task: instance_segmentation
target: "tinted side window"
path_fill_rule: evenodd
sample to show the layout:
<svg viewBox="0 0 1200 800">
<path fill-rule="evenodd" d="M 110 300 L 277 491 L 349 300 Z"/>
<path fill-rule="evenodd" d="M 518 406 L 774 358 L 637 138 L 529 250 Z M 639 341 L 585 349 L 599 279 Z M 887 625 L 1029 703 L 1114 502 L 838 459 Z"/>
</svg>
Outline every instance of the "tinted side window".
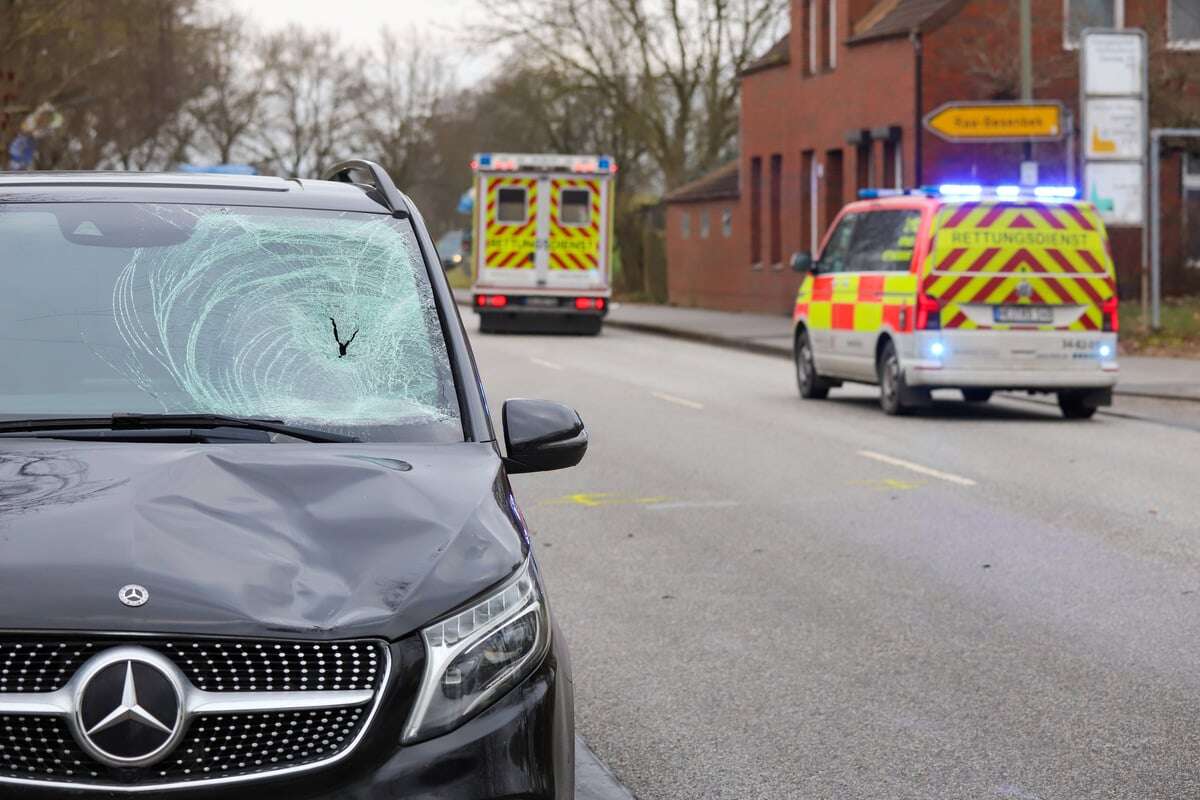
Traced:
<svg viewBox="0 0 1200 800">
<path fill-rule="evenodd" d="M 856 272 L 875 271 L 906 271 L 910 268 L 921 219 L 920 210 L 889 210 L 871 212 L 861 215 L 854 232 L 847 270 Z"/>
<path fill-rule="evenodd" d="M 844 272 L 849 270 L 849 261 L 850 247 L 861 214 L 847 214 L 841 220 L 829 240 L 821 256 L 819 264 L 819 272 L 826 273 Z"/>
</svg>

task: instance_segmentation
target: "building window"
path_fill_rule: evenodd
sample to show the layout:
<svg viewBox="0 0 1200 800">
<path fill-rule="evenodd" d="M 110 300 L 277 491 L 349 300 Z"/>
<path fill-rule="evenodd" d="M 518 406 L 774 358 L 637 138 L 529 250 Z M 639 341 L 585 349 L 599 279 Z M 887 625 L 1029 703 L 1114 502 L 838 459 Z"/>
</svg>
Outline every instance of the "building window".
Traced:
<svg viewBox="0 0 1200 800">
<path fill-rule="evenodd" d="M 1064 45 L 1068 50 L 1079 47 L 1082 31 L 1089 28 L 1124 28 L 1124 0 L 1064 0 Z M 1184 5 L 1190 0 L 1183 0 Z"/>
<path fill-rule="evenodd" d="M 1188 154 L 1184 157 L 1183 188 L 1184 219 L 1183 221 L 1185 257 L 1189 267 L 1200 267 L 1200 154 Z"/>
<path fill-rule="evenodd" d="M 750 243 L 751 251 L 750 256 L 752 265 L 761 265 L 762 256 L 762 157 L 753 157 L 751 161 L 750 192 L 750 207 L 751 220 Z"/>
<path fill-rule="evenodd" d="M 832 70 L 836 68 L 837 64 L 838 34 L 838 29 L 837 6 L 839 0 L 828 0 L 826 25 L 828 32 L 828 54 L 827 63 L 828 69 Z"/>
<path fill-rule="evenodd" d="M 819 29 L 817 17 L 818 11 L 818 0 L 807 0 L 808 6 L 807 24 L 808 30 L 808 55 L 807 66 L 809 75 L 818 72 L 818 43 Z"/>
<path fill-rule="evenodd" d="M 865 139 L 856 145 L 856 190 L 875 186 L 875 182 L 872 167 L 872 147 L 870 138 L 863 137 Z"/>
<path fill-rule="evenodd" d="M 729 238 L 732 236 L 733 226 L 733 211 L 730 209 L 725 209 L 722 213 L 722 234 L 724 238 Z"/>
<path fill-rule="evenodd" d="M 773 154 L 770 160 L 770 209 L 771 227 L 770 250 L 770 263 L 774 265 L 782 264 L 781 198 L 782 192 L 782 156 L 778 154 Z"/>
<path fill-rule="evenodd" d="M 1185 49 L 1200 49 L 1200 4 L 1193 0 L 1169 0 L 1168 11 L 1168 33 L 1169 45 L 1174 48 Z"/>
<path fill-rule="evenodd" d="M 826 225 L 830 224 L 839 214 L 844 203 L 843 187 L 844 183 L 843 153 L 841 149 L 826 151 L 824 172 L 825 190 L 825 213 Z"/>
<path fill-rule="evenodd" d="M 684 240 L 690 238 L 691 230 L 691 225 L 690 212 L 684 210 L 681 214 L 681 223 L 680 228 L 681 236 Z"/>
<path fill-rule="evenodd" d="M 699 212 L 699 236 L 701 239 L 705 239 L 709 238 L 710 230 L 710 212 L 706 209 Z"/>
</svg>

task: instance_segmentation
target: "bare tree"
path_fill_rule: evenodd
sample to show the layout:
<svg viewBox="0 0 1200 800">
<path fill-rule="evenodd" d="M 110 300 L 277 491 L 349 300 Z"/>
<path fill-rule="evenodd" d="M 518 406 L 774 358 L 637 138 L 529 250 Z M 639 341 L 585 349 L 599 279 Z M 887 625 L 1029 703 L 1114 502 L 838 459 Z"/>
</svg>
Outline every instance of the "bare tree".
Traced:
<svg viewBox="0 0 1200 800">
<path fill-rule="evenodd" d="M 47 102 L 62 112 L 64 123 L 56 131 L 40 133 L 35 164 L 38 168 L 162 165 L 175 148 L 158 141 L 160 132 L 177 118 L 181 108 L 198 93 L 207 79 L 208 29 L 198 20 L 197 0 L 108 0 L 102 4 L 84 0 L 6 0 L 0 7 L 0 73 L 6 80 L 0 124 L 0 144 L 7 148 L 27 113 Z"/>
<path fill-rule="evenodd" d="M 194 143 L 220 163 L 230 163 L 245 149 L 249 138 L 260 118 L 260 105 L 263 95 L 263 70 L 253 36 L 247 31 L 245 20 L 237 16 L 229 15 L 218 21 L 214 27 L 210 52 L 210 79 L 203 92 L 189 107 L 189 116 L 199 134 Z"/>
<path fill-rule="evenodd" d="M 328 32 L 312 32 L 293 26 L 267 37 L 260 46 L 263 53 L 261 112 L 250 146 L 266 171 L 284 175 L 309 177 L 318 174 L 339 160 L 361 149 L 359 136 L 368 84 L 364 74 L 365 64 L 363 56 L 341 45 L 336 36 Z"/>
<path fill-rule="evenodd" d="M 594 108 L 609 113 L 630 137 L 643 143 L 669 189 L 712 167 L 727 156 L 738 132 L 738 73 L 771 44 L 786 23 L 787 0 L 486 0 L 493 20 L 500 20 L 497 40 L 513 42 L 529 61 L 545 65 L 577 88 L 600 101 Z"/>
</svg>

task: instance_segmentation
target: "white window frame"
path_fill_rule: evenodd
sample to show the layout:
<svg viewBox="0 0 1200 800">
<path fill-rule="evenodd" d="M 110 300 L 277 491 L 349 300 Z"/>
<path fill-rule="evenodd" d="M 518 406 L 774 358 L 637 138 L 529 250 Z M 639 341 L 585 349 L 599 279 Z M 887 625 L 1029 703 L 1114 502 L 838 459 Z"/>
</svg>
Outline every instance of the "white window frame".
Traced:
<svg viewBox="0 0 1200 800">
<path fill-rule="evenodd" d="M 1063 0 L 1063 49 L 1068 50 L 1079 50 L 1080 42 L 1071 40 L 1070 33 L 1070 5 L 1072 0 Z M 1125 0 L 1112 0 L 1114 7 L 1114 28 L 1122 30 L 1125 26 Z"/>
<path fill-rule="evenodd" d="M 691 226 L 690 211 L 686 209 L 682 210 L 681 223 L 681 239 L 689 239 L 691 235 Z"/>
<path fill-rule="evenodd" d="M 808 72 L 813 75 L 819 71 L 818 56 L 818 43 L 819 39 L 818 20 L 818 6 L 819 0 L 808 0 Z"/>
<path fill-rule="evenodd" d="M 833 70 L 837 68 L 838 50 L 838 19 L 837 8 L 839 0 L 828 0 L 827 11 L 829 15 L 829 40 L 828 69 Z"/>
<path fill-rule="evenodd" d="M 1173 18 L 1172 20 L 1173 9 L 1177 0 L 1167 0 L 1167 32 L 1168 48 L 1176 50 L 1200 50 L 1200 38 L 1194 39 L 1176 39 L 1173 35 Z"/>
<path fill-rule="evenodd" d="M 1183 206 L 1184 214 L 1185 232 L 1188 225 L 1200 224 L 1200 220 L 1187 220 L 1188 196 L 1190 192 L 1200 193 L 1200 174 L 1189 174 L 1189 163 L 1194 159 L 1200 163 L 1200 156 L 1194 156 L 1190 153 L 1184 153 L 1182 166 L 1181 197 L 1181 202 Z M 1200 268 L 1200 258 L 1192 258 L 1186 251 L 1186 242 L 1185 246 L 1184 259 L 1186 266 L 1193 268 Z"/>
</svg>

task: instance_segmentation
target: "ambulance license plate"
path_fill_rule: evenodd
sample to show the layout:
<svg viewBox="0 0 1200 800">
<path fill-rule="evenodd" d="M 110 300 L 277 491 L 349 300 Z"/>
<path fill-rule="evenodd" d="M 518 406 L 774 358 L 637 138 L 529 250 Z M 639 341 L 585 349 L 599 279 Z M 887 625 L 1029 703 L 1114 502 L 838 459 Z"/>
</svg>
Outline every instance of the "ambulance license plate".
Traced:
<svg viewBox="0 0 1200 800">
<path fill-rule="evenodd" d="M 559 299 L 556 297 L 549 297 L 533 296 L 526 298 L 525 304 L 528 306 L 537 307 L 557 307 L 559 304 Z"/>
<path fill-rule="evenodd" d="M 1053 309 L 1045 306 L 996 306 L 994 310 L 994 321 L 999 323 L 1034 324 L 1048 324 L 1053 322 L 1054 318 Z"/>
</svg>

